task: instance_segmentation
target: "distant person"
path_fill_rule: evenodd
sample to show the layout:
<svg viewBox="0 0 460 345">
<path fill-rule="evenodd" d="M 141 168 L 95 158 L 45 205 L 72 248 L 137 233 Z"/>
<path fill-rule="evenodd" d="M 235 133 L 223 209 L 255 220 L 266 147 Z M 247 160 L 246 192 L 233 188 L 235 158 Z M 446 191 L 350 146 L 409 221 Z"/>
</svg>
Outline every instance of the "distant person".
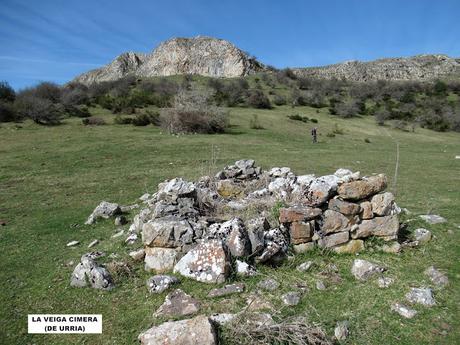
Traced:
<svg viewBox="0 0 460 345">
<path fill-rule="evenodd" d="M 312 141 L 313 143 L 317 143 L 317 129 L 315 126 L 311 131 Z"/>
</svg>

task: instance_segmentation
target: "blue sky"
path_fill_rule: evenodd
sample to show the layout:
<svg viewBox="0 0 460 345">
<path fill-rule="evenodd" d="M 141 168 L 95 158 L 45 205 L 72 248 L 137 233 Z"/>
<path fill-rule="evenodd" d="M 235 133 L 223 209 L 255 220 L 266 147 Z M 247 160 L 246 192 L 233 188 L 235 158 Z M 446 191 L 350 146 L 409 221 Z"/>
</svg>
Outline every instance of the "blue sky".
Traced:
<svg viewBox="0 0 460 345">
<path fill-rule="evenodd" d="M 278 67 L 313 66 L 329 64 L 349 60 L 370 60 L 383 57 L 408 56 L 424 53 L 443 53 L 455 57 L 460 57 L 460 0 L 352 0 L 280 1 L 222 0 L 170 1 L 66 0 L 0 0 L 0 80 L 6 80 L 17 89 L 45 80 L 64 83 L 81 73 L 105 64 L 124 51 L 149 52 L 162 41 L 173 37 L 212 36 L 229 40 L 242 49 L 254 55 L 262 62 Z"/>
</svg>

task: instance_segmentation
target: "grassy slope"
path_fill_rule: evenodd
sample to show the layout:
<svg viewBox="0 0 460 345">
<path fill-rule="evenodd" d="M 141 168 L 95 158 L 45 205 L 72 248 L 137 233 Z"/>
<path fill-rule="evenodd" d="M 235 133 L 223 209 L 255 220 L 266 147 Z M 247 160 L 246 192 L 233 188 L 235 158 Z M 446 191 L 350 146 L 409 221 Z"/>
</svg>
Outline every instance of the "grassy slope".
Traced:
<svg viewBox="0 0 460 345">
<path fill-rule="evenodd" d="M 263 273 L 277 277 L 282 283 L 281 291 L 267 296 L 275 306 L 280 306 L 279 293 L 289 291 L 296 282 L 306 282 L 311 289 L 296 308 L 280 308 L 280 314 L 307 313 L 312 320 L 320 323 L 331 333 L 336 320 L 349 319 L 351 324 L 350 344 L 400 343 L 405 344 L 452 344 L 460 340 L 460 329 L 458 303 L 460 274 L 458 257 L 459 249 L 460 161 L 453 158 L 460 153 L 460 135 L 453 133 L 437 133 L 421 129 L 414 133 L 407 133 L 375 126 L 371 118 L 341 120 L 309 108 L 282 107 L 272 110 L 231 109 L 233 127 L 229 134 L 209 136 L 205 135 L 171 136 L 164 134 L 157 128 L 124 126 L 83 127 L 78 119 L 71 119 L 61 126 L 47 129 L 26 122 L 21 130 L 4 124 L 0 130 L 0 217 L 9 223 L 0 233 L 0 344 L 134 344 L 138 334 L 153 323 L 152 313 L 162 302 L 165 295 L 148 295 L 144 281 L 149 275 L 138 264 L 135 278 L 121 280 L 115 290 L 110 293 L 69 287 L 69 277 L 73 268 L 63 265 L 70 259 L 76 260 L 87 251 L 86 246 L 94 237 L 102 240 L 97 249 L 120 254 L 122 260 L 130 249 L 122 243 L 124 238 L 110 239 L 115 228 L 110 220 L 91 227 L 81 225 L 101 199 L 128 204 L 147 191 L 152 193 L 160 181 L 177 176 L 193 179 L 242 158 L 253 158 L 264 168 L 275 166 L 290 166 L 298 174 L 308 173 L 327 174 L 342 166 L 367 174 L 384 172 L 392 179 L 395 166 L 395 139 L 400 143 L 400 166 L 397 188 L 397 203 L 417 214 L 432 211 L 449 219 L 447 224 L 427 226 L 418 220 L 410 223 L 410 230 L 420 226 L 429 227 L 437 238 L 423 248 L 407 251 L 400 255 L 367 253 L 359 255 L 389 266 L 389 275 L 396 278 L 396 284 L 387 290 L 379 290 L 374 283 L 357 283 L 349 274 L 353 256 L 305 254 L 276 270 L 260 267 Z M 104 318 L 104 335 L 75 335 L 27 336 L 27 313 L 102 313 Z M 448 273 L 451 284 L 444 290 L 436 291 L 437 306 L 431 308 L 415 307 L 420 312 L 414 320 L 404 320 L 389 310 L 391 302 L 403 299 L 409 287 L 430 284 L 422 272 L 433 263 Z M 334 262 L 345 281 L 324 291 L 314 289 L 315 273 L 299 273 L 292 269 L 307 258 L 319 262 Z M 184 280 L 182 289 L 203 300 L 205 313 L 238 311 L 244 304 L 243 296 L 208 301 L 205 297 L 211 286 Z M 292 112 L 319 119 L 319 144 L 311 145 L 309 135 L 310 125 L 285 119 Z M 251 114 L 257 114 L 264 130 L 249 130 Z M 333 130 L 336 122 L 346 133 L 329 139 L 325 134 Z M 245 280 L 249 290 L 254 290 L 259 277 Z M 65 244 L 75 238 L 83 244 L 75 248 L 66 248 Z M 210 161 L 213 148 L 218 153 L 216 167 Z M 447 335 L 439 335 L 443 328 L 450 328 Z M 363 142 L 369 137 L 371 144 Z"/>
</svg>

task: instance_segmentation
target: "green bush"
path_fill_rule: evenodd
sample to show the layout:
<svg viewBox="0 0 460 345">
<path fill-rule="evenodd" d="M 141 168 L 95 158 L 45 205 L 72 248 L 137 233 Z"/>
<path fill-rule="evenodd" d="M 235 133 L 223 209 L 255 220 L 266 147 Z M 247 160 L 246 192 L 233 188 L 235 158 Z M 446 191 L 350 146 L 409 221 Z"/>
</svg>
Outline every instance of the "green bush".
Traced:
<svg viewBox="0 0 460 345">
<path fill-rule="evenodd" d="M 106 123 L 104 119 L 99 117 L 88 117 L 90 118 L 86 118 L 82 119 L 82 123 L 85 125 L 91 125 L 96 126 L 101 125 L 105 125 Z"/>
<path fill-rule="evenodd" d="M 123 125 L 132 124 L 133 119 L 130 117 L 125 117 L 118 115 L 114 118 L 114 123 L 116 124 Z"/>
<path fill-rule="evenodd" d="M 271 109 L 272 107 L 269 99 L 268 98 L 262 91 L 258 90 L 252 90 L 249 94 L 248 98 L 247 99 L 247 105 L 254 108 L 261 109 Z"/>
<path fill-rule="evenodd" d="M 259 130 L 260 129 L 264 129 L 262 125 L 261 125 L 259 121 L 258 116 L 257 114 L 253 114 L 253 115 L 250 121 L 250 127 L 251 129 L 255 129 Z"/>
<path fill-rule="evenodd" d="M 313 123 L 318 123 L 318 120 L 314 118 L 312 118 L 309 120 Z"/>
<path fill-rule="evenodd" d="M 292 114 L 294 115 L 289 115 L 288 118 L 295 121 L 300 121 L 306 123 L 309 121 L 309 118 L 305 116 L 302 116 L 298 114 Z"/>
</svg>

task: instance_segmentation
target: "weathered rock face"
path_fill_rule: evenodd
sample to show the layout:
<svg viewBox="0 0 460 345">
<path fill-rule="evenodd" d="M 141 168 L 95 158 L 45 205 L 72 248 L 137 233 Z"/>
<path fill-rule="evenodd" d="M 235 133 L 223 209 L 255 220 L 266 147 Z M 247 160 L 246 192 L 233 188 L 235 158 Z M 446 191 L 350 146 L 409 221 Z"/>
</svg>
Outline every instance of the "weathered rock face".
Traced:
<svg viewBox="0 0 460 345">
<path fill-rule="evenodd" d="M 108 65 L 98 69 L 90 71 L 79 76 L 74 80 L 87 85 L 96 82 L 115 80 L 128 75 L 134 75 L 140 77 L 165 76 L 187 74 L 215 77 L 239 77 L 248 75 L 264 69 L 263 65 L 229 42 L 224 40 L 208 37 L 199 36 L 192 38 L 174 38 L 161 43 L 151 54 L 142 54 L 130 52 L 121 55 Z"/>
<path fill-rule="evenodd" d="M 342 184 L 338 189 L 338 193 L 341 198 L 345 200 L 359 200 L 364 199 L 377 193 L 385 189 L 387 185 L 387 181 L 385 175 L 380 175 L 376 176 L 372 176 L 365 180 L 360 180 Z"/>
<path fill-rule="evenodd" d="M 177 284 L 179 283 L 179 279 L 173 276 L 165 275 L 155 275 L 147 280 L 147 287 L 150 293 L 160 293 L 166 290 L 172 285 Z"/>
<path fill-rule="evenodd" d="M 378 236 L 383 238 L 386 240 L 392 240 L 396 239 L 399 229 L 399 221 L 397 215 L 392 216 L 378 217 L 368 220 L 363 220 L 358 226 L 357 230 L 352 234 L 352 238 L 356 239 L 359 238 L 365 238 L 371 236 Z"/>
<path fill-rule="evenodd" d="M 158 273 L 163 273 L 172 270 L 177 261 L 177 259 L 179 252 L 175 248 L 147 247 L 145 249 L 145 259 L 144 257 L 146 271 L 152 271 Z"/>
<path fill-rule="evenodd" d="M 113 280 L 109 272 L 103 267 L 97 264 L 97 262 L 93 259 L 97 256 L 91 254 L 93 253 L 89 253 L 82 256 L 79 264 L 75 268 L 72 274 L 71 279 L 70 285 L 76 287 L 85 287 L 89 284 L 93 288 L 105 290 L 110 290 L 114 288 Z"/>
<path fill-rule="evenodd" d="M 377 274 L 382 273 L 385 269 L 382 267 L 378 265 L 365 260 L 359 259 L 355 259 L 352 266 L 351 272 L 355 278 L 362 281 L 367 280 L 373 276 Z"/>
<path fill-rule="evenodd" d="M 198 312 L 200 308 L 200 304 L 199 301 L 190 296 L 180 289 L 177 289 L 167 295 L 164 302 L 158 309 L 154 314 L 154 316 L 167 316 L 172 317 L 190 315 Z"/>
<path fill-rule="evenodd" d="M 107 219 L 110 217 L 117 215 L 121 213 L 121 210 L 118 204 L 104 201 L 102 201 L 94 210 L 85 223 L 85 224 L 89 225 L 95 223 L 97 219 L 102 218 Z"/>
<path fill-rule="evenodd" d="M 167 322 L 151 328 L 145 332 L 139 335 L 139 338 L 141 345 L 162 345 L 166 344 L 183 345 L 193 345 L 197 344 L 204 345 L 216 345 L 217 341 L 216 332 L 208 317 L 201 315 L 194 318 L 180 321 Z"/>
<path fill-rule="evenodd" d="M 459 59 L 451 58 L 445 55 L 420 55 L 406 58 L 387 58 L 368 62 L 352 61 L 321 67 L 301 68 L 293 69 L 294 73 L 298 76 L 319 78 L 322 79 L 343 79 L 360 82 L 384 80 L 432 80 L 444 76 L 455 74 L 460 74 L 460 63 Z"/>
<path fill-rule="evenodd" d="M 223 283 L 230 273 L 230 257 L 222 241 L 218 240 L 209 240 L 198 245 L 187 253 L 176 265 L 174 268 L 174 272 L 201 282 L 212 283 Z"/>
</svg>

